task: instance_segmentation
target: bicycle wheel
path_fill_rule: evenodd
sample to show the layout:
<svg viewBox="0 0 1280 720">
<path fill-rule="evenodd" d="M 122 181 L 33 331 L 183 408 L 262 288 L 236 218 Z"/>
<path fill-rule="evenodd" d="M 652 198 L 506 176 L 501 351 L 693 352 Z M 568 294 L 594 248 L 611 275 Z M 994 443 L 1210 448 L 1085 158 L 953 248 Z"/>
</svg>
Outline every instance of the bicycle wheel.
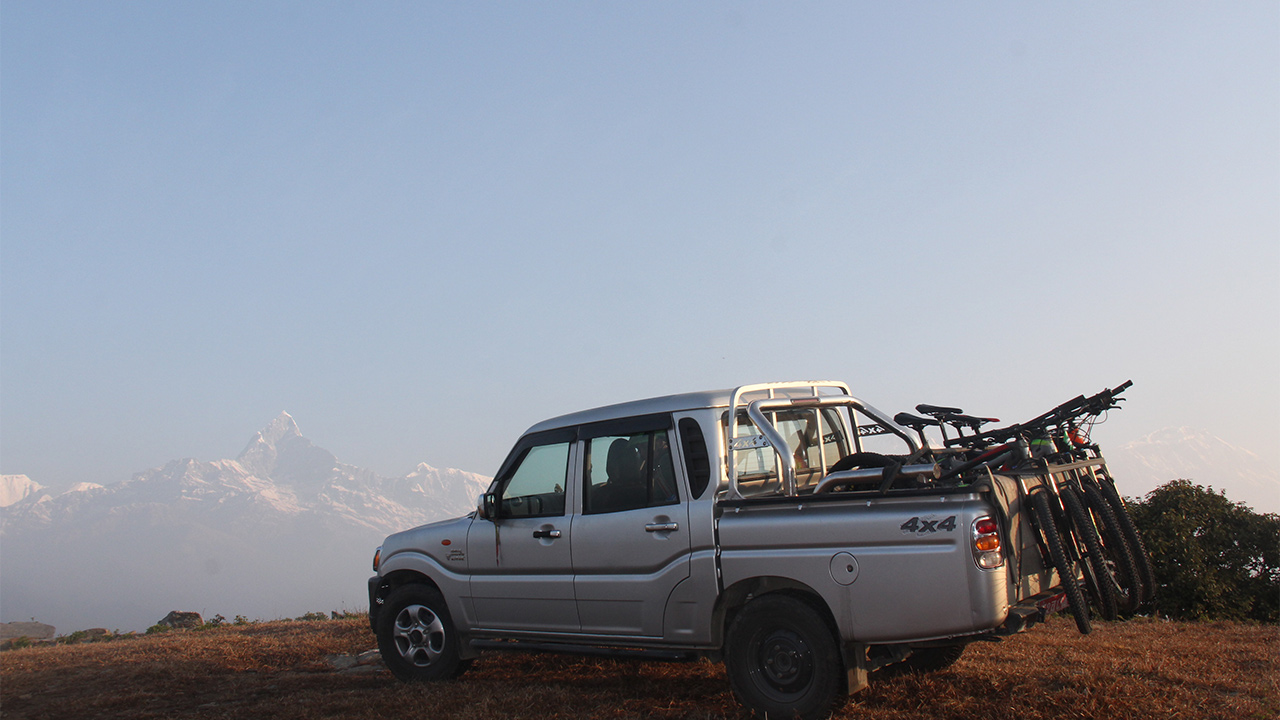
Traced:
<svg viewBox="0 0 1280 720">
<path fill-rule="evenodd" d="M 1036 526 L 1049 552 L 1050 559 L 1059 576 L 1060 585 L 1066 595 L 1070 609 L 1080 633 L 1087 634 L 1092 630 L 1089 612 L 1082 593 L 1075 579 L 1074 563 L 1068 562 L 1061 538 L 1056 528 L 1053 515 L 1046 492 L 1038 492 L 1030 495 Z"/>
<path fill-rule="evenodd" d="M 1151 603 L 1154 599 L 1156 587 L 1155 579 L 1149 556 L 1133 521 L 1117 491 L 1111 478 L 1103 475 L 1099 480 L 1099 486 L 1104 496 L 1113 509 L 1135 564 L 1142 590 L 1138 606 Z"/>
<path fill-rule="evenodd" d="M 1084 504 L 1094 520 L 1096 526 L 1100 528 L 1103 551 L 1119 585 L 1117 599 L 1118 609 L 1122 617 L 1132 616 L 1142 602 L 1143 588 L 1134 560 L 1115 514 L 1098 487 L 1094 483 L 1087 481 L 1083 484 L 1084 490 Z"/>
<path fill-rule="evenodd" d="M 1073 535 L 1084 547 L 1084 557 L 1091 571 L 1084 573 L 1086 587 L 1101 617 L 1107 621 L 1115 621 L 1118 616 L 1118 605 L 1117 596 L 1119 587 L 1103 552 L 1096 528 L 1091 517 L 1087 514 L 1075 489 L 1069 485 L 1060 489 L 1060 494 L 1069 519 Z"/>
</svg>

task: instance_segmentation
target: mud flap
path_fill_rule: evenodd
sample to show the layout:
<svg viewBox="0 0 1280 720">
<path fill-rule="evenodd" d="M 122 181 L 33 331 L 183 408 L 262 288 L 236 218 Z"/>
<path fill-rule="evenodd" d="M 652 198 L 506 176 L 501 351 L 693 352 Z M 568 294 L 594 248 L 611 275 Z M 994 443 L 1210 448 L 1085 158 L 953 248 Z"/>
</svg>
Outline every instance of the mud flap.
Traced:
<svg viewBox="0 0 1280 720">
<path fill-rule="evenodd" d="M 845 666 L 846 664 L 848 693 L 853 694 L 864 689 L 869 686 L 868 675 L 868 659 L 867 646 L 859 643 L 846 643 L 844 646 Z"/>
</svg>

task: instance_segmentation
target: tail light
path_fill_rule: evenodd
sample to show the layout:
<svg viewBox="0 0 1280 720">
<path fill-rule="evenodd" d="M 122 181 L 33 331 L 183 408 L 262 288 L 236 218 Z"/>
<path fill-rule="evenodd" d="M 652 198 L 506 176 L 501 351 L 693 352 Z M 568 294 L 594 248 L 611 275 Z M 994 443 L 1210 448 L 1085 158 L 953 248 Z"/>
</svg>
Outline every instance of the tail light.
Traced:
<svg viewBox="0 0 1280 720">
<path fill-rule="evenodd" d="M 983 516 L 974 521 L 972 529 L 972 549 L 975 561 L 978 567 L 984 569 L 994 569 L 1004 564 L 1004 558 L 998 524 L 994 518 L 987 516 Z"/>
</svg>

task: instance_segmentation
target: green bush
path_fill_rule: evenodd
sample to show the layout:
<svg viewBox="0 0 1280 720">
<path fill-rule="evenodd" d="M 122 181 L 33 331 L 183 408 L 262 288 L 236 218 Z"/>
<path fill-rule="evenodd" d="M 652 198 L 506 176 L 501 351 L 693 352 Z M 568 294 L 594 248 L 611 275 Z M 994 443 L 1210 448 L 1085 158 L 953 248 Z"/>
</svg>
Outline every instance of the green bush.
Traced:
<svg viewBox="0 0 1280 720">
<path fill-rule="evenodd" d="M 1150 554 L 1157 583 L 1156 611 L 1173 619 L 1196 620 L 1218 619 L 1280 622 L 1280 515 L 1255 513 L 1249 506 L 1228 500 L 1225 495 L 1184 480 L 1176 480 L 1161 486 L 1130 506 L 1130 511 Z"/>
<path fill-rule="evenodd" d="M 297 621 L 321 621 L 328 620 L 329 616 L 323 612 L 308 612 L 301 616 L 294 619 Z"/>
<path fill-rule="evenodd" d="M 220 614 L 218 614 L 206 621 L 200 626 L 197 629 L 203 630 L 217 628 L 222 626 L 227 623 L 225 617 Z"/>
</svg>

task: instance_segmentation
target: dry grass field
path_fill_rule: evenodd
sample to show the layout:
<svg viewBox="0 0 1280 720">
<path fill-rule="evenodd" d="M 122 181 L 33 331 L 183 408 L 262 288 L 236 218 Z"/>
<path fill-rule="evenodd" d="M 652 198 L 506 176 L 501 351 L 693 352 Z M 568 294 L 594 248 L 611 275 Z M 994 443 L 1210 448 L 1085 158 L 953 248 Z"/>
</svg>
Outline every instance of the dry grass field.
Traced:
<svg viewBox="0 0 1280 720">
<path fill-rule="evenodd" d="M 338 672 L 328 657 L 360 653 L 376 645 L 362 619 L 311 622 L 274 622 L 196 631 L 180 631 L 109 642 L 27 648 L 0 653 L 0 714 L 6 719 L 141 718 L 429 718 L 433 720 L 511 718 L 737 718 L 744 715 L 730 695 L 722 667 L 708 662 L 661 663 L 543 655 L 486 654 L 459 681 L 429 686 L 400 685 L 379 665 Z M 929 676 L 878 677 L 833 717 L 872 720 L 1030 720 L 1054 718 L 1268 719 L 1280 718 L 1280 639 L 1276 627 L 1227 623 L 1195 624 L 1140 620 L 1099 626 L 1091 636 L 1078 636 L 1068 618 L 1062 617 L 1004 643 L 975 643 L 952 669 Z"/>
</svg>

